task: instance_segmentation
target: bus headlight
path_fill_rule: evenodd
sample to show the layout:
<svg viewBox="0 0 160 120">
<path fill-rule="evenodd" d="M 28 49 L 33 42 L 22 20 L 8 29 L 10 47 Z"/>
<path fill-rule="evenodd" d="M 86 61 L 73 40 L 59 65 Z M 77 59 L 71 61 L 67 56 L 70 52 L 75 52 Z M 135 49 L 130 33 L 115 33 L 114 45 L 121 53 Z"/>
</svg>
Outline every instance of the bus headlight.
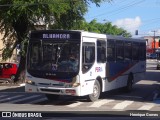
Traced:
<svg viewBox="0 0 160 120">
<path fill-rule="evenodd" d="M 79 76 L 77 76 L 72 79 L 72 84 L 71 82 L 72 86 L 73 87 L 77 87 L 81 84 L 77 82 L 79 82 Z"/>
<path fill-rule="evenodd" d="M 36 85 L 34 84 L 36 83 L 30 80 L 25 80 L 25 83 L 32 85 Z"/>
<path fill-rule="evenodd" d="M 69 84 L 68 85 L 67 83 L 66 88 L 77 87 L 81 84 L 79 83 L 71 83 Z"/>
<path fill-rule="evenodd" d="M 80 84 L 81 83 L 72 83 L 72 87 L 78 87 Z"/>
</svg>

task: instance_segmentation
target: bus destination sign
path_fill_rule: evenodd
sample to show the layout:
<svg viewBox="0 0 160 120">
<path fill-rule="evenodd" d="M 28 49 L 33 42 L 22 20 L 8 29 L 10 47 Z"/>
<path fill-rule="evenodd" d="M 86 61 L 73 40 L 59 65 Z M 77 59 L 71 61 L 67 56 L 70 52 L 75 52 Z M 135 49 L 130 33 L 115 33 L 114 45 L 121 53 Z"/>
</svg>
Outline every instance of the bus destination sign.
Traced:
<svg viewBox="0 0 160 120">
<path fill-rule="evenodd" d="M 69 31 L 71 32 L 56 31 L 50 31 L 52 30 L 48 31 L 35 31 L 31 32 L 30 38 L 31 37 L 33 39 L 41 39 L 56 40 L 67 40 L 65 39 L 70 40 L 80 40 L 81 38 L 81 33 L 79 32 L 73 32 Z"/>
<path fill-rule="evenodd" d="M 53 34 L 50 33 L 46 34 L 46 33 L 42 35 L 42 38 L 45 39 L 70 39 L 71 38 L 70 34 L 56 34 L 58 33 L 55 34 L 51 33 Z"/>
</svg>

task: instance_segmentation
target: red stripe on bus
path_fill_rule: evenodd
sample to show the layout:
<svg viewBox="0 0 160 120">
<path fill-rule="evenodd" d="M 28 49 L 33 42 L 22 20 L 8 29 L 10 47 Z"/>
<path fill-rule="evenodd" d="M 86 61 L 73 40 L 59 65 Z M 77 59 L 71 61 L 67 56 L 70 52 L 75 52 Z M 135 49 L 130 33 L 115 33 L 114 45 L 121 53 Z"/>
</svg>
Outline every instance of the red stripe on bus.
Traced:
<svg viewBox="0 0 160 120">
<path fill-rule="evenodd" d="M 118 73 L 114 76 L 112 77 L 111 78 L 112 81 L 119 77 L 120 76 L 131 68 L 137 63 L 130 65 L 126 68 Z"/>
</svg>

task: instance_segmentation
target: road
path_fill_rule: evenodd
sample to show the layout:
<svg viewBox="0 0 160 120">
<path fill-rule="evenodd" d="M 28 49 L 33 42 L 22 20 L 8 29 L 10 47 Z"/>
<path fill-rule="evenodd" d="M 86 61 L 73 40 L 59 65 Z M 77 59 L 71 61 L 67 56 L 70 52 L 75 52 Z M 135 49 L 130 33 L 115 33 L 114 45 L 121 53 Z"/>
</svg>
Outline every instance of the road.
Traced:
<svg viewBox="0 0 160 120">
<path fill-rule="evenodd" d="M 143 114 L 147 114 L 148 112 L 152 112 L 152 114 L 158 114 L 158 117 L 160 117 L 160 113 L 155 111 L 160 111 L 160 100 L 158 94 L 157 94 L 160 90 L 160 70 L 156 70 L 156 61 L 147 61 L 147 70 L 145 79 L 141 81 L 134 85 L 133 90 L 131 93 L 124 93 L 124 91 L 120 89 L 120 90 L 113 91 L 105 93 L 101 99 L 95 102 L 87 102 L 85 98 L 86 97 L 83 97 L 61 96 L 58 101 L 48 101 L 44 94 L 30 93 L 25 93 L 24 90 L 24 86 L 16 87 L 17 86 L 11 87 L 7 86 L 0 86 L 1 90 L 0 91 L 0 111 L 15 111 L 19 112 L 21 111 L 26 112 L 30 111 L 43 112 L 51 112 L 53 117 L 54 114 L 55 115 L 59 115 L 59 114 L 63 112 L 65 113 L 64 116 L 68 117 L 68 115 L 74 116 L 75 115 L 82 116 L 80 115 L 91 117 L 96 116 L 94 115 L 101 116 L 113 116 L 113 114 L 127 116 L 131 116 L 131 113 L 135 113 L 146 112 Z M 57 113 L 57 112 L 61 112 L 58 114 Z M 76 119 L 80 119 L 82 118 L 78 118 Z"/>
</svg>

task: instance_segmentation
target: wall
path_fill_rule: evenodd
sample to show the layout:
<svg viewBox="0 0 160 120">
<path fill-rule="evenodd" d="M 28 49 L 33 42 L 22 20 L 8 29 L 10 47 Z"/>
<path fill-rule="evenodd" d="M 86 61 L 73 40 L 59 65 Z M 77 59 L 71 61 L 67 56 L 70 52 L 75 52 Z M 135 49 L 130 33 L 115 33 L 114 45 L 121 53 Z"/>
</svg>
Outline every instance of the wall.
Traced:
<svg viewBox="0 0 160 120">
<path fill-rule="evenodd" d="M 3 41 L 2 40 L 3 36 L 0 32 L 0 62 L 15 62 L 13 63 L 17 62 L 16 63 L 18 62 L 17 57 L 17 53 L 15 49 L 11 58 L 7 60 L 6 61 L 2 60 L 2 50 L 4 47 Z"/>
</svg>

